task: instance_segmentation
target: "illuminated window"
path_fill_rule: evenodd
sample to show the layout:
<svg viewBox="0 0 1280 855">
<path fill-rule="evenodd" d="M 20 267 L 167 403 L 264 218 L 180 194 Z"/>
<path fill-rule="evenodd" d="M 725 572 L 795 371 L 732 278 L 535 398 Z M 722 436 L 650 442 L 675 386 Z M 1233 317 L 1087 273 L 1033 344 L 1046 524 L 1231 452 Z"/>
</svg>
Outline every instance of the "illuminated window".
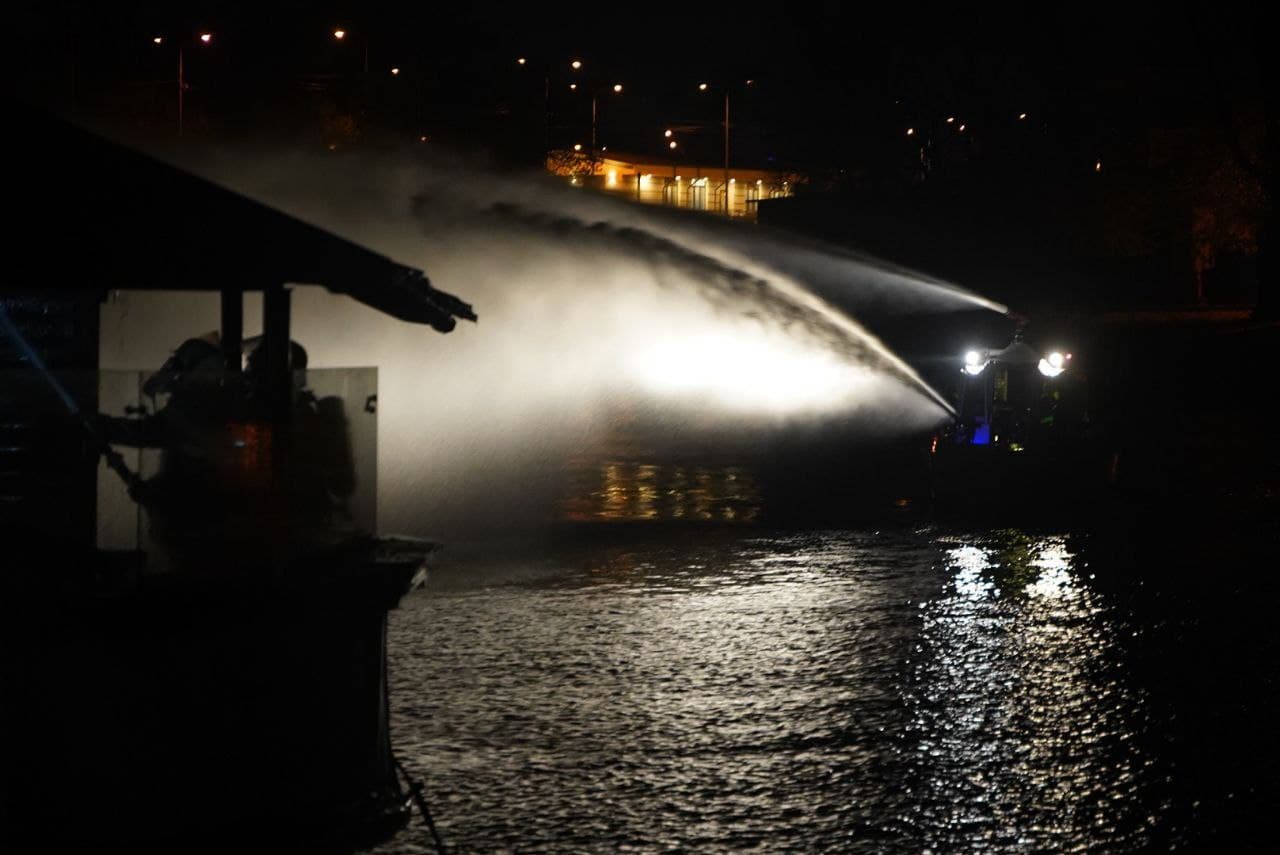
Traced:
<svg viewBox="0 0 1280 855">
<path fill-rule="evenodd" d="M 689 194 L 689 207 L 699 210 L 707 210 L 708 206 L 708 193 L 707 180 L 706 177 L 695 179 L 690 183 Z"/>
<path fill-rule="evenodd" d="M 671 206 L 680 206 L 680 192 L 682 184 L 673 179 L 666 181 L 663 190 L 663 204 Z"/>
</svg>

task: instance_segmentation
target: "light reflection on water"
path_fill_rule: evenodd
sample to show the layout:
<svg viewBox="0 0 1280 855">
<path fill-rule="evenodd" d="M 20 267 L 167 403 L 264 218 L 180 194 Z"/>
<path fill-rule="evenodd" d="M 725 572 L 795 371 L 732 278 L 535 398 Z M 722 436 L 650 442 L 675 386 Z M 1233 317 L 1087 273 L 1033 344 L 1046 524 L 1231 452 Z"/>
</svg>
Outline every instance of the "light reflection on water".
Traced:
<svg viewBox="0 0 1280 855">
<path fill-rule="evenodd" d="M 655 521 L 749 523 L 759 518 L 763 505 L 755 474 L 743 467 L 728 465 L 683 465 L 646 463 L 632 460 L 611 460 L 600 464 L 579 460 L 570 464 L 568 496 L 560 503 L 563 519 L 573 522 L 640 522 Z"/>
<path fill-rule="evenodd" d="M 842 849 L 936 851 L 1144 848 L 1167 806 L 1152 786 L 1153 762 L 1133 736 L 1148 726 L 1145 700 L 1124 678 L 1115 625 L 1090 585 L 1089 572 L 1066 538 L 1006 533 L 961 538 L 920 531 L 762 535 L 749 532 L 701 532 L 696 540 L 620 546 L 585 545 L 503 558 L 490 555 L 455 558 L 391 620 L 393 734 L 403 761 L 426 779 L 441 832 L 459 849 Z M 419 829 L 410 829 L 379 851 L 426 851 Z"/>
<path fill-rule="evenodd" d="M 922 605 L 923 625 L 906 700 L 913 712 L 911 725 L 918 747 L 914 763 L 922 791 L 913 806 L 914 824 L 929 847 L 946 850 L 991 846 L 1040 850 L 1100 844 L 1141 847 L 1143 823 L 1157 823 L 1160 805 L 1151 817 L 1132 814 L 1141 772 L 1150 763 L 1132 740 L 1145 715 L 1142 698 L 1117 678 L 1115 627 L 1105 618 L 1063 537 L 1034 538 L 1008 533 L 983 546 L 964 539 L 943 539 L 944 564 L 952 577 L 947 595 Z"/>
</svg>

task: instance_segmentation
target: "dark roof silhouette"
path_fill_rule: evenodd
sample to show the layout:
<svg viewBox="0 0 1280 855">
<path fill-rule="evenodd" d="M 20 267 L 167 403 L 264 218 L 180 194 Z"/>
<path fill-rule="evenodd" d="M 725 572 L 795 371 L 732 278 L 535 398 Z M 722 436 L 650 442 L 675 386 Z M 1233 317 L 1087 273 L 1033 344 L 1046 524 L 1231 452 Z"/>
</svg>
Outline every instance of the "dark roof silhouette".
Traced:
<svg viewBox="0 0 1280 855">
<path fill-rule="evenodd" d="M 0 292 L 99 291 L 110 289 L 220 290 L 229 286 L 252 290 L 285 283 L 321 285 L 402 320 L 425 324 L 446 333 L 461 319 L 476 320 L 469 304 L 432 287 L 422 271 L 412 268 L 232 191 L 54 117 L 15 106 L 6 192 L 12 224 L 6 252 L 8 269 L 0 284 Z"/>
</svg>

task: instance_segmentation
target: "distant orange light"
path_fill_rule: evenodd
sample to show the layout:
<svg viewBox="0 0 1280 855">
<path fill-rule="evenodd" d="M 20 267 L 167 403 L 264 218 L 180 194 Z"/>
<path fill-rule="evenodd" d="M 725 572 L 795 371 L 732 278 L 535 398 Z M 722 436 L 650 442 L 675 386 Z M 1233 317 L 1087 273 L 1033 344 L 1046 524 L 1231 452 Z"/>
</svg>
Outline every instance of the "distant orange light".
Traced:
<svg viewBox="0 0 1280 855">
<path fill-rule="evenodd" d="M 580 144 L 576 144 L 572 147 L 574 151 L 581 151 L 582 149 L 582 145 Z"/>
<path fill-rule="evenodd" d="M 1095 173 L 1101 173 L 1102 165 L 1100 160 L 1095 162 L 1094 170 L 1095 168 Z"/>
</svg>

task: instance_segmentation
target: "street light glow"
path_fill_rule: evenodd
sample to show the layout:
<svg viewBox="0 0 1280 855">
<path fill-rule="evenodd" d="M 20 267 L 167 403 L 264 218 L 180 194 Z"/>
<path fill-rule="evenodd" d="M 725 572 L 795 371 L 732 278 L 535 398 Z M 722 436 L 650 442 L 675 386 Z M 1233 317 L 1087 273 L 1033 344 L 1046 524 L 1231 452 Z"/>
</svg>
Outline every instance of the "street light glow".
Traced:
<svg viewBox="0 0 1280 855">
<path fill-rule="evenodd" d="M 623 85 L 620 83 L 613 85 L 613 91 L 616 93 L 621 93 L 623 90 Z"/>
<path fill-rule="evenodd" d="M 951 116 L 946 119 L 946 123 L 950 124 L 955 122 L 955 116 Z"/>
<path fill-rule="evenodd" d="M 1024 112 L 1023 112 L 1019 114 L 1018 119 L 1020 120 L 1024 120 L 1027 118 L 1028 114 Z"/>
<path fill-rule="evenodd" d="M 199 39 L 202 43 L 206 44 L 210 43 L 212 38 L 212 34 L 208 32 L 199 34 Z"/>
<path fill-rule="evenodd" d="M 577 83 L 570 83 L 569 87 L 571 91 L 576 91 L 577 87 Z"/>
<path fill-rule="evenodd" d="M 708 87 L 708 83 L 700 83 L 698 87 L 700 92 L 701 91 L 706 91 Z"/>
<path fill-rule="evenodd" d="M 517 59 L 517 63 L 521 65 L 525 65 L 527 63 L 527 59 L 525 57 L 521 57 Z"/>
<path fill-rule="evenodd" d="M 913 136 L 915 132 L 915 130 L 916 129 L 908 127 L 906 131 L 906 135 L 909 136 Z"/>
<path fill-rule="evenodd" d="M 669 143 L 669 148 L 673 150 L 677 148 L 677 142 L 673 140 Z"/>
<path fill-rule="evenodd" d="M 960 124 L 958 128 L 958 132 L 964 132 L 966 128 L 966 124 Z"/>
<path fill-rule="evenodd" d="M 346 31 L 342 29 L 335 29 L 332 34 L 335 39 L 340 41 L 344 39 L 346 35 Z"/>
<path fill-rule="evenodd" d="M 398 75 L 401 69 L 398 67 L 392 67 L 389 72 L 394 76 Z"/>
<path fill-rule="evenodd" d="M 664 137 L 669 138 L 673 137 L 673 131 L 670 129 L 666 129 L 664 132 Z"/>
<path fill-rule="evenodd" d="M 582 146 L 579 142 L 578 144 L 574 144 L 573 149 L 576 153 L 577 152 L 582 150 Z"/>
<path fill-rule="evenodd" d="M 163 43 L 163 37 L 159 36 L 155 36 L 152 40 L 154 44 L 159 45 Z"/>
<path fill-rule="evenodd" d="M 571 68 L 576 71 L 576 70 L 580 70 L 582 66 L 582 62 L 578 60 L 575 60 L 570 63 Z"/>
</svg>

